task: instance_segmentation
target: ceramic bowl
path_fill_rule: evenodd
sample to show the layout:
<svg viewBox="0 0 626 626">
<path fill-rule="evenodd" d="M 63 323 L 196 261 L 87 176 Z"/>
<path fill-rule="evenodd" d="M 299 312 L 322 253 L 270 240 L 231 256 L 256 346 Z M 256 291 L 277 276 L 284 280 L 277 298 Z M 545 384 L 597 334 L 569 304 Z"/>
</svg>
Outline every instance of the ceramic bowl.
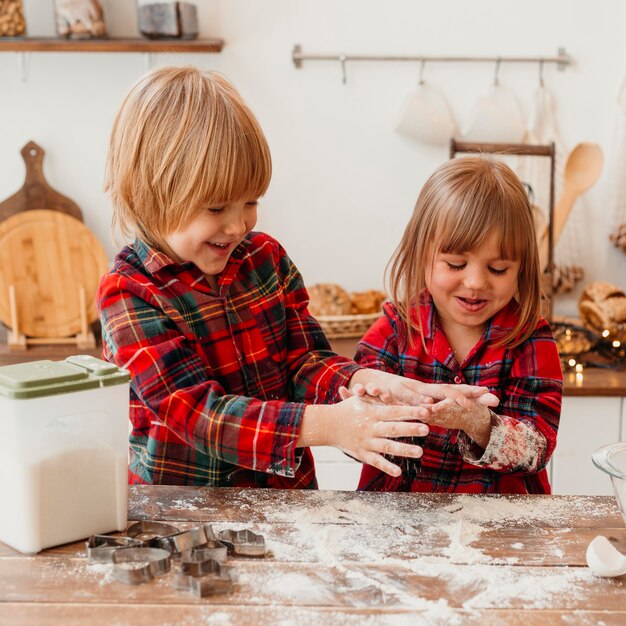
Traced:
<svg viewBox="0 0 626 626">
<path fill-rule="evenodd" d="M 609 475 L 611 479 L 617 503 L 626 525 L 626 441 L 620 442 L 606 445 L 593 452 L 592 459 L 594 465 Z"/>
</svg>

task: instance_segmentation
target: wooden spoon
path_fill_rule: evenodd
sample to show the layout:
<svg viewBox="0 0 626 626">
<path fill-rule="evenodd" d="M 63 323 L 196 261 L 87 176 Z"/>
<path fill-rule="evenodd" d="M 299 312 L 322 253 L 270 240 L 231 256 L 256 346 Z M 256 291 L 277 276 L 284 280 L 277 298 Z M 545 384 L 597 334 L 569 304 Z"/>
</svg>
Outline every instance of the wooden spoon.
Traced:
<svg viewBox="0 0 626 626">
<path fill-rule="evenodd" d="M 548 226 L 548 222 L 543 210 L 539 207 L 533 204 L 532 211 L 536 234 L 539 254 L 540 268 L 542 272 L 547 268 L 549 247 L 548 245 L 549 239 Z"/>
<path fill-rule="evenodd" d="M 580 143 L 575 146 L 568 156 L 565 166 L 563 194 L 555 208 L 554 213 L 553 236 L 553 243 L 555 247 L 561 234 L 573 205 L 577 197 L 589 189 L 598 179 L 602 170 L 604 160 L 602 150 L 599 145 L 592 143 Z"/>
</svg>

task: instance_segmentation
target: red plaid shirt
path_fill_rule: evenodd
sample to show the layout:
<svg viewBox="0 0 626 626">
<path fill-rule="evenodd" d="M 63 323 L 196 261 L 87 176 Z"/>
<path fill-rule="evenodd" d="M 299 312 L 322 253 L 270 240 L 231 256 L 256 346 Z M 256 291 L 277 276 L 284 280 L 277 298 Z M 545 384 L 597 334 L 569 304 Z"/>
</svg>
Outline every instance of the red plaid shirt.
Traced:
<svg viewBox="0 0 626 626">
<path fill-rule="evenodd" d="M 98 297 L 103 333 L 104 357 L 131 372 L 130 416 L 131 420 L 129 481 L 133 483 L 228 486 L 317 487 L 311 450 L 296 448 L 305 403 L 323 403 L 335 400 L 337 391 L 359 368 L 350 360 L 334 355 L 317 321 L 307 312 L 308 297 L 301 276 L 280 245 L 266 234 L 252 233 L 234 251 L 218 281 L 218 291 L 212 290 L 202 273 L 191 262 L 181 265 L 139 240 L 119 253 L 112 269 L 101 281 Z"/>
<path fill-rule="evenodd" d="M 367 332 L 359 345 L 355 359 L 359 364 L 431 383 L 463 383 L 486 386 L 501 400 L 492 413 L 492 429 L 488 447 L 484 451 L 460 431 L 431 426 L 429 436 L 414 441 L 425 447 L 421 460 L 395 459 L 404 471 L 399 478 L 392 478 L 370 466 L 364 466 L 358 488 L 365 490 L 476 493 L 551 493 L 545 468 L 555 447 L 562 399 L 562 375 L 557 348 L 548 323 L 542 319 L 529 339 L 516 348 L 494 347 L 494 343 L 513 328 L 517 320 L 517 305 L 513 302 L 495 315 L 484 335 L 462 364 L 458 363 L 439 322 L 431 299 L 428 295 L 420 308 L 425 337 L 426 350 L 418 338 L 416 347 L 409 347 L 405 324 L 400 320 L 395 305 L 388 303 L 384 309 L 385 315 Z"/>
</svg>

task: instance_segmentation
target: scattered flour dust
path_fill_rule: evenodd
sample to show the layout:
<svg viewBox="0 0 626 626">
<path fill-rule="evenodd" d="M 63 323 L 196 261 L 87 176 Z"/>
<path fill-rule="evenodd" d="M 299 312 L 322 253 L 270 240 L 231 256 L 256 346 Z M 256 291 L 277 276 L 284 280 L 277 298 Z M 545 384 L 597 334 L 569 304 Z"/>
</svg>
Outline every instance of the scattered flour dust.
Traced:
<svg viewBox="0 0 626 626">
<path fill-rule="evenodd" d="M 462 518 L 451 524 L 446 525 L 442 529 L 446 531 L 450 540 L 449 546 L 444 549 L 444 554 L 449 558 L 451 563 L 472 563 L 489 561 L 491 559 L 479 550 L 468 545 L 479 539 L 484 528 L 476 523 L 466 521 Z"/>
<path fill-rule="evenodd" d="M 111 563 L 95 563 L 87 565 L 86 569 L 86 573 L 100 577 L 99 584 L 101 587 L 114 581 L 113 574 L 112 575 L 113 568 Z"/>
<path fill-rule="evenodd" d="M 170 507 L 175 510 L 196 511 L 201 507 L 205 500 L 201 496 L 197 496 L 197 497 L 189 499 L 182 499 L 172 500 Z"/>
<path fill-rule="evenodd" d="M 383 507 L 387 500 L 361 500 L 344 496 L 339 492 L 320 492 L 308 499 L 305 506 L 278 507 L 271 521 L 284 521 L 286 530 L 277 537 L 270 524 L 257 524 L 257 531 L 267 534 L 268 546 L 277 560 L 297 562 L 321 561 L 335 570 L 326 581 L 323 568 L 312 573 L 310 569 L 279 576 L 268 573 L 262 584 L 278 598 L 277 602 L 322 604 L 349 603 L 356 608 L 381 606 L 417 611 L 409 616 L 399 616 L 400 623 L 415 624 L 415 615 L 446 614 L 450 623 L 459 616 L 458 610 L 473 612 L 478 609 L 517 608 L 551 609 L 556 597 L 562 596 L 582 600 L 593 577 L 586 567 L 557 568 L 515 567 L 515 563 L 523 563 L 524 543 L 513 543 L 511 548 L 522 552 L 520 558 L 494 559 L 471 545 L 488 529 L 552 524 L 557 528 L 571 517 L 571 504 L 567 498 L 523 499 L 459 495 L 449 507 L 437 508 L 424 500 L 424 505 L 408 510 L 390 499 L 388 508 Z M 577 498 L 577 513 L 591 519 L 615 512 L 612 503 L 598 505 L 597 501 Z M 454 601 L 454 608 L 445 600 L 420 598 L 419 588 L 428 596 L 428 579 L 441 579 Z M 408 568 L 416 575 L 417 583 L 412 588 L 397 578 L 397 572 Z M 424 546 L 432 546 L 435 537 L 446 543 L 440 555 L 424 556 Z M 564 558 L 556 537 L 549 548 L 551 557 Z M 341 564 L 347 561 L 352 562 L 349 570 Z"/>
<path fill-rule="evenodd" d="M 557 597 L 569 597 L 581 604 L 593 576 L 586 567 L 545 568 L 541 567 L 514 567 L 515 562 L 523 562 L 524 543 L 513 543 L 510 548 L 520 551 L 520 558 L 494 559 L 472 546 L 484 531 L 495 528 L 554 525 L 556 532 L 549 548 L 552 557 L 563 558 L 558 529 L 570 518 L 572 509 L 568 498 L 523 499 L 488 496 L 457 496 L 449 506 L 442 508 L 428 499 L 418 503 L 399 494 L 376 494 L 376 498 L 360 498 L 338 492 L 318 492 L 302 494 L 303 503 L 294 504 L 291 492 L 281 500 L 278 491 L 270 523 L 236 524 L 225 522 L 213 523 L 214 530 L 249 527 L 265 535 L 272 558 L 290 565 L 289 572 L 241 567 L 239 587 L 246 592 L 247 604 L 256 604 L 260 613 L 280 605 L 282 610 L 272 613 L 272 622 L 279 626 L 306 626 L 320 623 L 322 613 L 324 623 L 360 626 L 382 626 L 461 625 L 484 609 L 553 609 Z M 613 503 L 600 504 L 592 499 L 576 498 L 577 513 L 592 520 L 615 512 Z M 224 626 L 237 623 L 237 616 L 224 607 L 224 612 L 196 623 Z M 183 500 L 173 502 L 176 508 L 195 510 L 202 503 Z M 348 614 L 332 606 L 373 610 L 372 614 Z M 242 510 L 254 504 L 244 490 L 239 497 Z M 88 566 L 89 573 L 103 572 L 105 582 L 110 579 L 103 566 Z M 376 614 L 375 609 L 397 609 L 397 613 Z M 439 597 L 438 586 L 447 590 L 447 600 Z M 306 609 L 307 605 L 328 607 L 325 611 Z M 315 568 L 315 562 L 324 562 L 324 567 Z"/>
</svg>

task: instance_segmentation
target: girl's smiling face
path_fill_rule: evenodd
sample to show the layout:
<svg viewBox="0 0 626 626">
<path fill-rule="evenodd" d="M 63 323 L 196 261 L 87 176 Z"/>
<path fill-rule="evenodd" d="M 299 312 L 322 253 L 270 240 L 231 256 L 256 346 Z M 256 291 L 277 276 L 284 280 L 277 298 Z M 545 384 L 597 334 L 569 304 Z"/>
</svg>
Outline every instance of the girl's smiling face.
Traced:
<svg viewBox="0 0 626 626">
<path fill-rule="evenodd" d="M 507 305 L 515 295 L 518 289 L 519 261 L 502 258 L 500 243 L 498 233 L 494 231 L 478 249 L 461 253 L 438 252 L 435 256 L 432 266 L 425 276 L 427 289 L 430 293 L 444 328 L 447 334 L 462 331 L 469 331 L 480 336 L 484 331 L 490 318 Z"/>
<path fill-rule="evenodd" d="M 228 260 L 234 249 L 255 227 L 257 220 L 257 209 L 258 201 L 254 200 L 228 202 L 205 209 L 176 231 L 164 237 L 166 252 L 178 262 L 191 262 L 204 273 L 211 284 L 215 285 L 217 276 L 224 270 Z"/>
</svg>

